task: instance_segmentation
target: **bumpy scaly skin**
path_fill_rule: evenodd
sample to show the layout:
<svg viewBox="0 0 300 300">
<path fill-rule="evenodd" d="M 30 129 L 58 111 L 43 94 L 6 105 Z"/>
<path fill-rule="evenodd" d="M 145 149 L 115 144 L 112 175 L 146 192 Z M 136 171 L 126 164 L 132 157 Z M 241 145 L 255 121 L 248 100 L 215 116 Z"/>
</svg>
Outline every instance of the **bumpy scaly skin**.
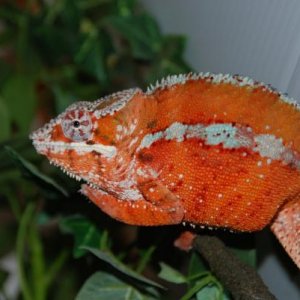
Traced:
<svg viewBox="0 0 300 300">
<path fill-rule="evenodd" d="M 63 113 L 42 128 L 33 133 L 31 137 L 38 152 L 47 156 L 50 161 L 78 179 L 86 181 L 80 190 L 105 212 L 119 220 L 134 225 L 153 225 L 176 224 L 183 222 L 248 231 L 259 230 L 273 222 L 272 229 L 296 263 L 300 268 L 300 231 L 299 227 L 300 211 L 300 110 L 296 103 L 269 87 L 246 78 L 224 75 L 191 74 L 168 77 L 144 93 L 137 88 L 114 94 L 94 102 L 79 102 L 71 106 Z"/>
</svg>

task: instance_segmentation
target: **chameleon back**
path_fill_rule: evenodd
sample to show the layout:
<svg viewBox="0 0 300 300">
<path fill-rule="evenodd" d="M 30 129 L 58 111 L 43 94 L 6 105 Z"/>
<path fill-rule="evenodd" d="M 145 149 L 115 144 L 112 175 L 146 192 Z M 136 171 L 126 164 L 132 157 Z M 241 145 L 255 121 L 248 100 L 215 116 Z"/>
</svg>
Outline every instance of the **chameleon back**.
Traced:
<svg viewBox="0 0 300 300">
<path fill-rule="evenodd" d="M 165 87 L 159 87 L 150 92 L 144 101 L 152 102 L 155 109 L 146 109 L 153 112 L 151 117 L 145 116 L 148 133 L 142 142 L 146 147 L 140 147 L 138 158 L 144 164 L 159 173 L 159 179 L 170 191 L 184 201 L 185 221 L 212 226 L 225 227 L 245 231 L 259 230 L 270 222 L 280 207 L 300 192 L 300 162 L 299 158 L 300 142 L 300 110 L 283 100 L 280 94 L 258 83 L 254 83 L 238 77 L 226 80 L 213 77 L 207 77 L 173 84 L 165 83 Z"/>
</svg>

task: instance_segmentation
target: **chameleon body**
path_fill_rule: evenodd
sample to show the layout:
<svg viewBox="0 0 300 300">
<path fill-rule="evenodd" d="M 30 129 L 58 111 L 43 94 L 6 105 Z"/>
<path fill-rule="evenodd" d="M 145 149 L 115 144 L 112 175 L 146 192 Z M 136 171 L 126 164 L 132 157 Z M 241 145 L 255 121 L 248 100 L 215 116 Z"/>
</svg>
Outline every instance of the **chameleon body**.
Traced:
<svg viewBox="0 0 300 300">
<path fill-rule="evenodd" d="M 46 155 L 50 162 L 60 167 L 71 176 L 84 181 L 81 191 L 102 210 L 117 220 L 136 225 L 162 225 L 186 222 L 207 226 L 220 227 L 241 231 L 257 231 L 270 224 L 273 231 L 300 269 L 300 109 L 296 102 L 266 85 L 238 76 L 203 74 L 189 74 L 168 77 L 150 88 L 145 93 L 138 89 L 132 89 L 110 95 L 94 102 L 78 102 L 72 105 L 64 112 L 31 135 L 34 145 L 39 153 Z"/>
</svg>

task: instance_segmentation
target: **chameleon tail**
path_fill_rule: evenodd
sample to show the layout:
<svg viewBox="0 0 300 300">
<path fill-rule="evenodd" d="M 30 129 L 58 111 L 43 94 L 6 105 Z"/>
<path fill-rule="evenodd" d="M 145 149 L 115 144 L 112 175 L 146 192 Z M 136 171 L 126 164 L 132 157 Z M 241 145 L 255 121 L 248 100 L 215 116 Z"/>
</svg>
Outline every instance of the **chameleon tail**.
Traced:
<svg viewBox="0 0 300 300">
<path fill-rule="evenodd" d="M 300 194 L 296 199 L 287 203 L 279 212 L 271 226 L 271 229 L 292 259 L 300 270 Z"/>
</svg>

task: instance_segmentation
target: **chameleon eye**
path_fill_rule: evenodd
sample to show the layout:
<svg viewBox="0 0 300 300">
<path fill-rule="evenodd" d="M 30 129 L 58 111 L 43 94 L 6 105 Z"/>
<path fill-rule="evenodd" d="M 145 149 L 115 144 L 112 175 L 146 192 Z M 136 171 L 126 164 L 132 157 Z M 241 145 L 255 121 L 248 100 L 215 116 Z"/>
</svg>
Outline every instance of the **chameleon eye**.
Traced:
<svg viewBox="0 0 300 300">
<path fill-rule="evenodd" d="M 64 117 L 61 124 L 64 135 L 68 138 L 76 142 L 84 141 L 90 138 L 92 131 L 92 122 L 88 112 L 84 110 L 80 110 L 76 109 L 78 110 L 72 110 L 67 112 Z"/>
</svg>

